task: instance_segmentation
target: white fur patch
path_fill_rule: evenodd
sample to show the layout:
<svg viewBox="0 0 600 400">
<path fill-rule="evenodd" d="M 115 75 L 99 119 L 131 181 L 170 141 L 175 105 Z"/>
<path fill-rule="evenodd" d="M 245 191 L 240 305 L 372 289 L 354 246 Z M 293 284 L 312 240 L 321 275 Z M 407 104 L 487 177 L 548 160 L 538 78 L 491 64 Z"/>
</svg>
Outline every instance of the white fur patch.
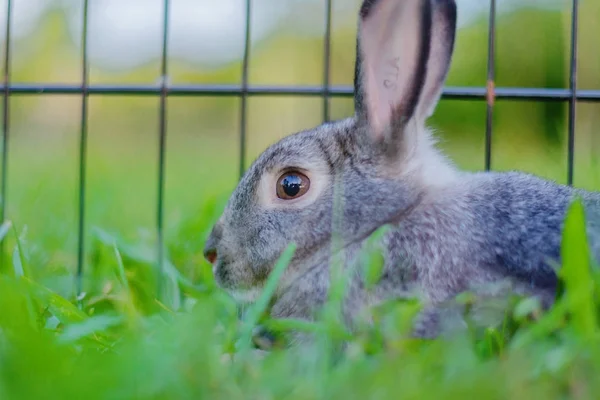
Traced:
<svg viewBox="0 0 600 400">
<path fill-rule="evenodd" d="M 261 287 L 255 287 L 247 289 L 238 289 L 228 290 L 228 293 L 233 297 L 235 301 L 242 303 L 252 303 L 258 300 L 261 293 L 262 289 Z"/>
<path fill-rule="evenodd" d="M 421 131 L 416 136 L 417 143 L 415 152 L 404 167 L 409 171 L 415 171 L 418 175 L 420 181 L 427 187 L 442 187 L 454 184 L 459 178 L 459 172 L 450 160 L 436 148 L 432 133 L 425 128 L 421 128 Z"/>
</svg>

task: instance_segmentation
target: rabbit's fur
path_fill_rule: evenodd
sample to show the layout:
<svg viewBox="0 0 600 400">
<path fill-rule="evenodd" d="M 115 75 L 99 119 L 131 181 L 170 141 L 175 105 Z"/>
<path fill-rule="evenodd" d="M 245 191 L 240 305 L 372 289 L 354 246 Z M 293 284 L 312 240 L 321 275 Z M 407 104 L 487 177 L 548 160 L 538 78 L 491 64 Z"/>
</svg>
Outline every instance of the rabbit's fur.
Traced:
<svg viewBox="0 0 600 400">
<path fill-rule="evenodd" d="M 291 135 L 266 149 L 250 167 L 237 186 L 206 244 L 218 283 L 241 301 L 250 302 L 256 298 L 275 262 L 291 242 L 297 243 L 297 250 L 280 283 L 271 312 L 274 317 L 311 318 L 328 296 L 336 192 L 342 212 L 340 233 L 346 268 L 353 268 L 365 239 L 379 227 L 388 224 L 394 227 L 383 236 L 385 263 L 382 279 L 373 292 L 366 292 L 359 273 L 352 274 L 344 309 L 345 318 L 350 322 L 364 306 L 410 293 L 415 289 L 421 292 L 425 302 L 435 307 L 464 290 L 506 279 L 512 281 L 516 290 L 539 295 L 547 303 L 552 301 L 557 282 L 553 262 L 560 262 L 561 233 L 566 210 L 576 195 L 583 199 L 587 217 L 589 242 L 595 259 L 600 259 L 600 194 L 571 188 L 519 172 L 489 172 L 471 173 L 459 171 L 435 147 L 432 135 L 425 126 L 439 99 L 453 52 L 456 24 L 456 6 L 453 0 L 365 0 L 360 11 L 355 82 L 355 116 Z M 300 171 L 310 179 L 309 191 L 294 200 L 279 199 L 276 192 L 279 177 L 287 171 Z M 435 335 L 438 328 L 433 313 L 421 320 L 417 334 L 427 336 Z"/>
</svg>

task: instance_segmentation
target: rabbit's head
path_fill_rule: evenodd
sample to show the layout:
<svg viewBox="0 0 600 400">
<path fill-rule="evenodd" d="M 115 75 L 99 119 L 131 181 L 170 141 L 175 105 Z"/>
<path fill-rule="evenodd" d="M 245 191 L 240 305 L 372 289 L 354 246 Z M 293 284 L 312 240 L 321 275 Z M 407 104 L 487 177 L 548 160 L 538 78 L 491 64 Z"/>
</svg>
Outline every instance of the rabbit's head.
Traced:
<svg viewBox="0 0 600 400">
<path fill-rule="evenodd" d="M 212 263 L 217 283 L 241 300 L 252 301 L 261 288 L 276 261 L 291 242 L 296 243 L 296 253 L 283 278 L 283 286 L 313 266 L 322 263 L 330 254 L 335 210 L 341 210 L 340 242 L 346 245 L 363 239 L 383 224 L 401 220 L 402 216 L 436 187 L 449 184 L 455 177 L 454 170 L 434 148 L 431 136 L 425 127 L 425 120 L 433 111 L 440 97 L 451 59 L 455 39 L 456 7 L 453 0 L 365 0 L 360 10 L 355 75 L 355 115 L 345 120 L 324 124 L 316 128 L 288 136 L 265 150 L 248 169 L 236 188 L 206 243 L 205 256 Z"/>
</svg>

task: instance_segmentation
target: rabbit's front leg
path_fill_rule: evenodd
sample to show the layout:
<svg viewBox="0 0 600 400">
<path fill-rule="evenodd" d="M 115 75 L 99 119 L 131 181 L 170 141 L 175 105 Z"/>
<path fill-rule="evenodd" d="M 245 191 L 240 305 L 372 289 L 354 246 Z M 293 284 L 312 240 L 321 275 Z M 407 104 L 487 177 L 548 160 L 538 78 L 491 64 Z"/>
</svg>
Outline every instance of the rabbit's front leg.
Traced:
<svg viewBox="0 0 600 400">
<path fill-rule="evenodd" d="M 329 286 L 329 275 L 327 267 L 324 265 L 313 268 L 280 293 L 270 310 L 270 317 L 276 319 L 295 319 L 309 321 L 314 321 L 318 312 L 327 301 Z M 291 332 L 287 335 L 290 343 L 292 346 L 311 343 L 314 335 L 303 332 Z"/>
</svg>

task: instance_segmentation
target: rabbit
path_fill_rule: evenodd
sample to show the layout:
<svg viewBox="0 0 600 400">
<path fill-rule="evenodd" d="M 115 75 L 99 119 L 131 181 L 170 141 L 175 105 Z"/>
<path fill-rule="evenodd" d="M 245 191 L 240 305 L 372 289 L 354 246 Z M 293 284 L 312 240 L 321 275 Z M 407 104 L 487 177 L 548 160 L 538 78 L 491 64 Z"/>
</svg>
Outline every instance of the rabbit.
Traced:
<svg viewBox="0 0 600 400">
<path fill-rule="evenodd" d="M 446 80 L 455 44 L 457 9 L 454 0 L 364 0 L 359 12 L 354 79 L 354 116 L 286 136 L 263 151 L 242 176 L 205 243 L 204 256 L 212 265 L 216 283 L 242 304 L 255 302 L 278 258 L 291 242 L 297 248 L 277 287 L 270 313 L 273 318 L 299 318 L 311 321 L 327 299 L 331 283 L 332 257 L 343 251 L 343 268 L 351 272 L 341 314 L 350 326 L 362 310 L 383 301 L 418 293 L 426 307 L 413 329 L 417 337 L 435 337 L 440 334 L 440 306 L 462 292 L 505 280 L 512 282 L 512 290 L 540 297 L 544 304 L 552 304 L 558 281 L 555 263 L 560 263 L 560 245 L 566 212 L 574 198 L 581 198 L 586 215 L 588 240 L 593 257 L 600 261 L 600 193 L 585 191 L 520 172 L 461 172 L 436 146 L 434 136 L 424 123 L 434 112 Z M 373 290 L 366 290 L 360 269 L 360 253 L 370 235 L 384 225 L 390 227 L 382 237 L 384 263 L 381 278 Z M 339 229 L 334 231 L 336 210 L 340 212 Z"/>
</svg>

